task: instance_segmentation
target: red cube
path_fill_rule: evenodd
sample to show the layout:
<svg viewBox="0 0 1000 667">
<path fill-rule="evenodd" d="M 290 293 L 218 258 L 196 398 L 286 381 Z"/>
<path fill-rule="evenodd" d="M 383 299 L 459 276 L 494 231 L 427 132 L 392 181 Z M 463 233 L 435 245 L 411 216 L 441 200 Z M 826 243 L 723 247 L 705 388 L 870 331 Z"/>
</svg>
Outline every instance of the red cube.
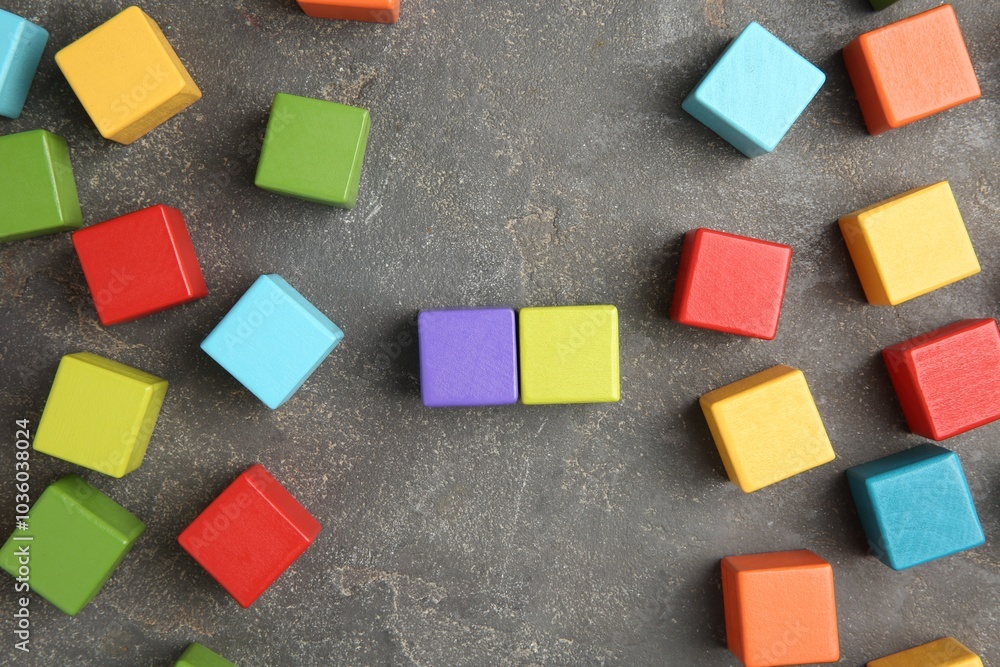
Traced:
<svg viewBox="0 0 1000 667">
<path fill-rule="evenodd" d="M 181 212 L 168 206 L 157 205 L 82 229 L 72 234 L 72 240 L 78 256 L 101 323 L 108 325 L 132 320 L 207 296 L 207 289 L 195 251 Z"/>
<path fill-rule="evenodd" d="M 242 606 L 248 607 L 314 542 L 322 526 L 262 465 L 255 464 L 243 473 L 212 502 L 178 537 L 179 544 Z"/>
<path fill-rule="evenodd" d="M 791 259 L 792 250 L 789 246 L 702 228 L 691 231 L 686 235 L 681 255 L 679 272 L 671 309 L 671 318 L 679 323 L 723 332 L 770 340 L 776 335 Z"/>
<path fill-rule="evenodd" d="M 1000 419 L 1000 330 L 995 319 L 971 319 L 958 322 L 886 348 L 882 354 L 910 429 L 916 434 L 939 441 Z"/>
<path fill-rule="evenodd" d="M 384 23 L 394 23 L 399 20 L 400 0 L 297 0 L 300 7 L 309 17 Z"/>
</svg>

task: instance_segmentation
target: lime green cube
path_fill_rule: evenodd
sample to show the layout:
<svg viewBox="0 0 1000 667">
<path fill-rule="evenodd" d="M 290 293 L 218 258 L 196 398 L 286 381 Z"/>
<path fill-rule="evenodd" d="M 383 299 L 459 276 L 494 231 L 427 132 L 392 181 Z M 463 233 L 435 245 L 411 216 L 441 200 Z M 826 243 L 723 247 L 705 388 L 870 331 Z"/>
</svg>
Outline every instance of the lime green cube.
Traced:
<svg viewBox="0 0 1000 667">
<path fill-rule="evenodd" d="M 274 98 L 254 184 L 263 189 L 309 201 L 350 209 L 356 204 L 371 120 L 367 110 L 341 104 L 281 93 L 277 93 Z"/>
<path fill-rule="evenodd" d="M 35 130 L 0 137 L 0 242 L 17 240 L 79 228 L 83 221 L 67 143 L 63 138 L 45 130 Z"/>
<path fill-rule="evenodd" d="M 67 614 L 75 615 L 96 596 L 146 528 L 142 522 L 103 493 L 76 475 L 69 475 L 48 486 L 28 512 L 26 530 L 19 527 L 0 549 L 0 567 Z"/>
<path fill-rule="evenodd" d="M 180 658 L 174 665 L 174 667 L 236 667 L 235 664 L 223 658 L 216 653 L 202 645 L 197 643 L 192 643 L 185 651 Z"/>
</svg>

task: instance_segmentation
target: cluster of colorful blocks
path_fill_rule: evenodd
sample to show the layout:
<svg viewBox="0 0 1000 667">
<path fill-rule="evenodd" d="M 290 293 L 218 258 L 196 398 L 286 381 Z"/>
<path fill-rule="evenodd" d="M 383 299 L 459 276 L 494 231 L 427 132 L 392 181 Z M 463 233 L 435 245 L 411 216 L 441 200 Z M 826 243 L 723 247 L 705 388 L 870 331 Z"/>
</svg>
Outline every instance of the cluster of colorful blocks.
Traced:
<svg viewBox="0 0 1000 667">
<path fill-rule="evenodd" d="M 428 408 L 612 402 L 620 399 L 618 310 L 609 304 L 580 306 L 459 308 L 422 311 L 418 317 L 421 395 Z M 67 142 L 44 129 L 0 137 L 0 242 L 69 230 L 100 320 L 106 326 L 141 318 L 207 296 L 207 288 L 183 214 L 170 206 L 156 205 L 84 228 Z M 957 453 L 926 443 L 847 470 L 848 484 L 873 554 L 896 571 L 980 546 L 986 539 Z M 832 565 L 809 550 L 726 557 L 721 562 L 728 646 L 746 667 L 836 662 L 840 655 Z M 58 52 L 55 61 L 103 137 L 130 144 L 200 99 L 199 89 L 153 19 L 132 6 Z M 980 90 L 953 8 L 944 5 L 858 36 L 843 49 L 844 59 L 870 134 L 894 129 L 980 97 Z M 950 186 L 940 181 L 843 216 L 839 225 L 869 303 L 897 305 L 979 273 L 979 263 Z M 115 478 L 140 467 L 167 391 L 167 380 L 83 351 L 63 356 L 33 442 L 34 449 Z M 745 493 L 753 492 L 834 460 L 835 453 L 802 371 L 779 365 L 705 394 L 700 403 L 728 475 Z M 235 479 L 178 537 L 179 544 L 242 606 L 250 606 L 316 539 L 322 526 L 268 471 L 256 463 Z M 755 22 L 735 39 L 683 103 L 683 109 L 751 158 L 773 151 L 824 84 L 825 74 Z M 938 442 L 1000 418 L 1000 329 L 992 318 L 959 321 L 883 350 L 883 356 L 910 430 Z M 341 341 L 344 332 L 280 276 L 261 275 L 201 344 L 202 349 L 268 407 L 275 410 L 295 393 Z M 141 521 L 84 479 L 71 474 L 49 486 L 31 508 L 32 589 L 67 614 L 76 614 L 95 597 L 146 528 Z M 767 340 L 775 338 L 793 251 L 786 245 L 698 228 L 685 236 L 670 317 L 685 325 Z M 279 92 L 274 96 L 255 181 L 259 188 L 327 205 L 352 208 L 357 200 L 370 126 L 368 110 Z M 19 117 L 49 36 L 45 29 L 0 9 L 0 116 Z M 869 667 L 951 667 L 983 664 L 973 653 L 950 637 L 869 663 Z M 315 17 L 394 23 L 399 17 L 399 0 L 298 0 L 305 13 Z M 176 664 L 183 667 L 221 667 L 232 664 L 199 644 L 192 644 Z M 14 535 L 0 549 L 0 567 L 17 577 L 19 543 Z M 878 10 L 895 0 L 871 0 Z"/>
</svg>

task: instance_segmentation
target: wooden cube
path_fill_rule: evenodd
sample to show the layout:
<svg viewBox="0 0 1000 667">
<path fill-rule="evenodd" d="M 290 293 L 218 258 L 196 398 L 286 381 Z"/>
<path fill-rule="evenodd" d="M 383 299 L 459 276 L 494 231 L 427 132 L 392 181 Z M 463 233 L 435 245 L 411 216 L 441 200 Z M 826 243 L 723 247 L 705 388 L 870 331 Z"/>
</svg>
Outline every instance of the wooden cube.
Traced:
<svg viewBox="0 0 1000 667">
<path fill-rule="evenodd" d="M 838 626 L 832 565 L 811 551 L 801 550 L 727 557 L 721 563 L 727 641 L 728 647 L 746 667 L 766 667 L 837 662 L 840 656 Z"/>
<path fill-rule="evenodd" d="M 167 381 L 123 364 L 90 353 L 80 352 L 62 357 L 33 442 L 33 450 L 118 478 L 138 468 L 142 462 L 168 387 Z"/>
<path fill-rule="evenodd" d="M 984 667 L 981 659 L 971 651 L 953 638 L 947 637 L 879 659 L 867 663 L 867 667 Z"/>
<path fill-rule="evenodd" d="M 980 267 L 967 230 L 949 184 L 945 181 L 912 190 L 839 218 L 839 225 L 869 303 L 876 305 L 896 305 L 979 273 Z"/>
<path fill-rule="evenodd" d="M 699 400 L 729 478 L 745 492 L 749 493 L 834 460 L 835 454 L 804 376 L 800 370 L 783 365 L 779 365 L 705 394 Z"/>
<path fill-rule="evenodd" d="M 274 98 L 254 183 L 262 189 L 318 203 L 350 209 L 356 204 L 370 127 L 368 110 L 321 100 L 279 93 Z"/>
<path fill-rule="evenodd" d="M 680 261 L 680 266 L 671 309 L 671 318 L 683 324 L 724 332 L 770 340 L 775 338 L 793 250 L 788 246 L 706 229 L 697 229 L 686 235 Z"/>
<path fill-rule="evenodd" d="M 313 543 L 322 527 L 296 499 L 261 465 L 253 465 L 243 473 L 212 502 L 178 537 L 179 544 L 242 606 L 248 607 Z"/>
<path fill-rule="evenodd" d="M 519 310 L 519 360 L 522 402 L 526 404 L 555 404 L 617 402 L 620 398 L 618 310 L 610 305 L 534 307 Z"/>
<path fill-rule="evenodd" d="M 959 458 L 955 453 L 935 445 L 927 444 L 848 469 L 847 476 L 854 501 L 872 553 L 884 563 L 896 570 L 903 570 L 982 545 L 986 539 Z"/>
<path fill-rule="evenodd" d="M 886 348 L 882 354 L 910 429 L 916 434 L 939 441 L 1000 419 L 1000 329 L 992 318 L 960 321 Z"/>
<path fill-rule="evenodd" d="M 271 409 L 276 409 L 291 397 L 343 339 L 344 334 L 339 328 L 277 274 L 260 277 L 200 345 L 203 350 Z"/>
<path fill-rule="evenodd" d="M 298 0 L 298 4 L 307 15 L 318 18 L 349 20 L 383 23 L 394 23 L 398 21 L 400 5 L 400 0 Z"/>
<path fill-rule="evenodd" d="M 79 228 L 83 221 L 67 142 L 61 137 L 43 129 L 0 136 L 0 237 L 0 241 L 12 241 Z"/>
<path fill-rule="evenodd" d="M 979 98 L 982 94 L 953 8 L 946 3 L 932 9 L 863 34 L 843 48 L 843 57 L 869 132 L 876 135 Z"/>
<path fill-rule="evenodd" d="M 0 9 L 0 116 L 17 119 L 20 115 L 49 37 L 48 31 L 15 14 Z"/>
<path fill-rule="evenodd" d="M 76 475 L 68 475 L 47 487 L 28 512 L 26 529 L 18 528 L 0 549 L 0 566 L 18 580 L 30 582 L 30 588 L 65 613 L 74 616 L 97 595 L 146 528 L 143 523 L 103 493 Z"/>
<path fill-rule="evenodd" d="M 130 144 L 182 111 L 201 98 L 201 92 L 156 23 L 139 8 L 134 6 L 126 9 L 108 21 L 61 50 L 55 56 L 56 62 L 102 136 L 122 144 Z"/>
<path fill-rule="evenodd" d="M 747 156 L 754 157 L 773 151 L 825 82 L 825 74 L 757 23 L 752 21 L 728 47 L 690 95 L 682 102 L 682 108 Z"/>
<path fill-rule="evenodd" d="M 518 399 L 518 361 L 515 313 L 510 307 L 449 309 L 422 311 L 418 317 L 418 328 L 421 394 L 424 405 L 431 407 L 459 407 L 504 405 L 516 403 Z"/>
<path fill-rule="evenodd" d="M 198 643 L 191 643 L 175 664 L 174 662 L 174 667 L 236 667 L 234 664 L 206 647 Z"/>
<path fill-rule="evenodd" d="M 72 239 L 101 323 L 107 325 L 133 320 L 207 296 L 207 289 L 195 251 L 181 212 L 171 207 L 157 205 L 85 228 L 74 233 Z"/>
</svg>

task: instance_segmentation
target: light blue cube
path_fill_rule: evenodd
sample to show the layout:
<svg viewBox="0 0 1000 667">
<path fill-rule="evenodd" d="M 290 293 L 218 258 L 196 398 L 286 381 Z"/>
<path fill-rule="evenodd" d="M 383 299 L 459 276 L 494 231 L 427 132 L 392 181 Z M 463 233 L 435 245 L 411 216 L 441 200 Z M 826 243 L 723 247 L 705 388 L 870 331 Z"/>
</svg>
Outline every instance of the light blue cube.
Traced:
<svg viewBox="0 0 1000 667">
<path fill-rule="evenodd" d="M 757 23 L 752 22 L 727 48 L 714 65 L 682 104 L 682 108 L 750 158 L 772 152 L 825 82 L 825 74 Z"/>
<path fill-rule="evenodd" d="M 985 538 L 960 460 L 955 453 L 935 445 L 926 444 L 847 470 L 850 488 L 872 553 L 895 570 L 902 570 L 982 545 Z"/>
<path fill-rule="evenodd" d="M 345 336 L 339 328 L 278 275 L 261 275 L 202 343 L 201 348 L 271 409 L 276 409 L 294 394 Z"/>
<path fill-rule="evenodd" d="M 19 117 L 22 110 L 49 36 L 46 30 L 14 14 L 0 9 L 0 116 L 11 118 Z"/>
</svg>

